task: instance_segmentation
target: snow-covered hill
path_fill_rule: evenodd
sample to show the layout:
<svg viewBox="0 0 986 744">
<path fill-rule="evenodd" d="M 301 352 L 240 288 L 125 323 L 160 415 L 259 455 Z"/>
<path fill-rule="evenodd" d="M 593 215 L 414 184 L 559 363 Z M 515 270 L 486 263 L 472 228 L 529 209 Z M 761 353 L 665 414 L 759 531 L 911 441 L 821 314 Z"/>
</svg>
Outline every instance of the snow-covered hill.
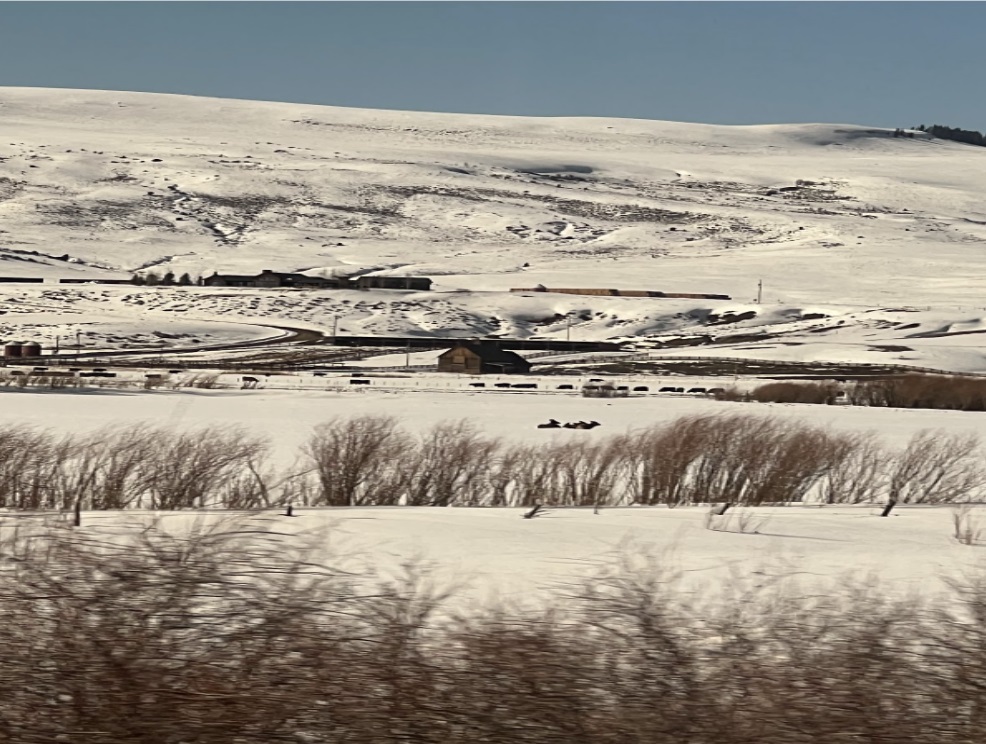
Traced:
<svg viewBox="0 0 986 744">
<path fill-rule="evenodd" d="M 198 319 L 273 317 L 327 328 L 335 316 L 362 332 L 540 335 L 576 333 L 580 339 L 692 332 L 714 317 L 756 313 L 744 326 L 771 327 L 824 317 L 825 330 L 800 327 L 775 329 L 857 347 L 873 325 L 893 342 L 927 331 L 986 327 L 983 291 L 986 246 L 986 149 L 851 125 L 720 126 L 617 119 L 496 117 L 382 111 L 118 92 L 0 88 L 0 276 L 111 277 L 148 269 L 195 275 L 268 269 L 325 274 L 387 273 L 427 275 L 436 280 L 434 293 L 315 294 L 195 293 L 146 300 L 137 292 L 0 285 L 1 309 L 11 311 L 9 300 L 112 309 L 131 319 L 138 308 L 145 324 L 177 302 Z M 731 294 L 734 303 L 504 294 L 504 290 L 538 284 Z M 983 366 L 968 333 L 955 360 L 962 369 Z M 887 319 L 885 310 L 914 309 L 920 318 Z M 751 305 L 763 280 L 763 306 Z"/>
</svg>

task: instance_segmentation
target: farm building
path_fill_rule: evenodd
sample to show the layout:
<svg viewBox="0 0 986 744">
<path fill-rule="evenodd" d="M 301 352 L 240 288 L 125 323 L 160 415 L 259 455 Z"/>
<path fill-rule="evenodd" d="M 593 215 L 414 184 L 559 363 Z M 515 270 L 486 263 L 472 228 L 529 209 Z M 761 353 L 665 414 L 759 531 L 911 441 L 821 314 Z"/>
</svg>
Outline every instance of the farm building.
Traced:
<svg viewBox="0 0 986 744">
<path fill-rule="evenodd" d="M 204 279 L 203 285 L 213 287 L 246 287 L 269 288 L 295 288 L 320 289 L 341 288 L 344 281 L 336 278 L 327 279 L 320 277 L 313 277 L 298 273 L 286 273 L 264 270 L 258 275 L 223 275 L 216 273 Z"/>
<path fill-rule="evenodd" d="M 471 374 L 509 374 L 526 373 L 530 371 L 531 364 L 518 354 L 499 348 L 494 340 L 461 342 L 438 357 L 438 371 Z"/>
<path fill-rule="evenodd" d="M 285 273 L 265 270 L 257 275 L 236 275 L 215 273 L 203 280 L 204 286 L 217 287 L 286 288 L 319 289 L 396 289 L 429 291 L 432 283 L 431 279 L 423 277 L 385 276 L 361 276 L 355 279 L 344 277 L 325 278 L 309 276 L 298 273 Z"/>
<path fill-rule="evenodd" d="M 595 296 L 640 297 L 678 299 L 694 299 L 731 300 L 730 296 L 726 295 L 706 293 L 676 293 L 651 290 L 627 290 L 604 288 L 549 288 L 542 285 L 531 288 L 511 288 L 510 292 L 517 293 L 540 292 Z"/>
<path fill-rule="evenodd" d="M 364 275 L 357 278 L 353 284 L 356 289 L 397 289 L 429 291 L 433 281 L 426 277 L 386 276 L 378 276 Z"/>
</svg>

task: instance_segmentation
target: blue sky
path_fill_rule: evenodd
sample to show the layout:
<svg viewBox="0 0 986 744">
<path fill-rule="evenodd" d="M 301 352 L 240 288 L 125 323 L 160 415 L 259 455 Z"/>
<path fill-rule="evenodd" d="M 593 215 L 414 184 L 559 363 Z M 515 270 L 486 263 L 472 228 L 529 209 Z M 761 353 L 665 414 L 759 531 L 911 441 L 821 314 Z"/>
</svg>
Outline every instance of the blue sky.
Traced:
<svg viewBox="0 0 986 744">
<path fill-rule="evenodd" d="M 892 126 L 938 123 L 986 131 L 986 97 L 982 94 L 986 33 L 986 3 L 944 2 L 723 3 L 517 2 L 509 3 L 159 2 L 67 3 L 0 3 L 0 85 L 152 91 L 362 107 L 501 114 L 611 116 L 725 123 L 837 122 Z"/>
</svg>

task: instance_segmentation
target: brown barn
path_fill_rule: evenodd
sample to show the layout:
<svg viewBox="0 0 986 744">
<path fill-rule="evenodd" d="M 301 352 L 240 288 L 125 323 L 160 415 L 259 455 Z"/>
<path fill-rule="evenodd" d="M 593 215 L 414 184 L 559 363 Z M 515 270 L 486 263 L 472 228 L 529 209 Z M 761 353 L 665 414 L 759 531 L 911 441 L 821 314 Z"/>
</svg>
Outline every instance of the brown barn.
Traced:
<svg viewBox="0 0 986 744">
<path fill-rule="evenodd" d="M 461 342 L 438 357 L 438 371 L 471 374 L 511 374 L 526 373 L 530 371 L 531 364 L 518 354 L 500 348 L 492 341 Z"/>
</svg>

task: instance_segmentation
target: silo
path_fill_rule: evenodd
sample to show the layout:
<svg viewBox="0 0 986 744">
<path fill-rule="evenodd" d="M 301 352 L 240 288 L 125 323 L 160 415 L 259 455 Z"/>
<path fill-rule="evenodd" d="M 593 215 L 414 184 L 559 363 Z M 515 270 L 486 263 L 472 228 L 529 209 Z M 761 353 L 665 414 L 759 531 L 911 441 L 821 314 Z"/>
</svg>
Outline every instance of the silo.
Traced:
<svg viewBox="0 0 986 744">
<path fill-rule="evenodd" d="M 40 357 L 42 352 L 42 346 L 36 342 L 29 342 L 21 345 L 21 350 L 20 355 L 23 357 Z"/>
<path fill-rule="evenodd" d="M 3 354 L 5 358 L 19 358 L 22 354 L 22 345 L 18 342 L 11 342 L 4 345 L 4 349 Z"/>
</svg>

